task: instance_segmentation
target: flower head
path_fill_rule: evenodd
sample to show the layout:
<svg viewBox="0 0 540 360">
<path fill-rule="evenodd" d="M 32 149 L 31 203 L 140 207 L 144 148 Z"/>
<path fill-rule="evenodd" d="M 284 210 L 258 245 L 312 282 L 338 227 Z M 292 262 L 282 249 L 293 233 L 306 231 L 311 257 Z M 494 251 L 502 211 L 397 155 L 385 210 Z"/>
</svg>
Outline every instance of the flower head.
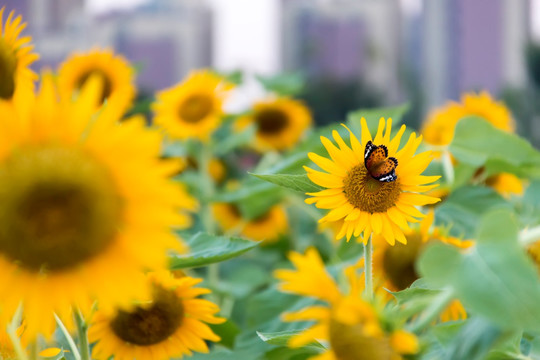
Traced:
<svg viewBox="0 0 540 360">
<path fill-rule="evenodd" d="M 206 70 L 202 70 L 191 73 L 188 78 L 181 83 L 169 89 L 158 93 L 156 101 L 153 106 L 155 114 L 154 122 L 164 128 L 168 135 L 172 138 L 183 140 L 191 138 L 195 138 L 204 141 L 208 140 L 212 133 L 220 125 L 223 113 L 223 102 L 228 92 L 232 89 L 232 85 L 228 83 L 221 77 Z"/>
<path fill-rule="evenodd" d="M 86 308 L 96 299 L 102 308 L 129 304 L 134 297 L 139 297 L 148 290 L 146 284 L 138 275 L 142 269 L 159 269 L 166 265 L 166 249 L 181 249 L 181 245 L 171 231 L 171 227 L 187 227 L 191 219 L 185 211 L 194 209 L 195 202 L 180 185 L 173 183 L 168 177 L 177 170 L 177 162 L 160 160 L 161 138 L 157 132 L 147 129 L 142 122 L 134 120 L 120 123 L 107 112 L 99 112 L 100 77 L 92 77 L 74 101 L 57 99 L 51 75 L 45 74 L 39 94 L 28 98 L 24 107 L 18 107 L 8 102 L 0 102 L 0 268 L 3 274 L 0 280 L 4 313 L 12 314 L 21 302 L 28 324 L 27 331 L 31 338 L 39 332 L 50 335 L 55 325 L 53 312 L 68 319 L 72 304 Z M 50 296 L 51 292 L 62 296 Z"/>
<path fill-rule="evenodd" d="M 322 142 L 328 152 L 330 159 L 313 153 L 308 154 L 310 159 L 321 168 L 323 172 L 306 167 L 310 180 L 327 189 L 313 193 L 308 193 L 311 197 L 306 202 L 331 211 L 319 222 L 344 221 L 337 237 L 350 239 L 353 235 L 357 237 L 363 233 L 365 243 L 372 234 L 381 234 L 388 243 L 393 245 L 396 240 L 405 244 L 406 240 L 403 231 L 409 229 L 408 222 L 415 222 L 424 215 L 415 207 L 439 202 L 438 198 L 420 194 L 433 188 L 438 185 L 427 185 L 437 180 L 440 176 L 426 176 L 420 175 L 432 159 L 429 151 L 414 155 L 422 139 L 413 132 L 404 146 L 400 149 L 400 142 L 405 129 L 404 124 L 395 136 L 391 138 L 391 119 L 385 120 L 381 118 L 376 136 L 372 138 L 364 118 L 361 121 L 362 130 L 361 143 L 349 129 L 351 147 L 346 144 L 337 131 L 332 132 L 338 146 L 334 145 L 328 138 L 321 137 Z"/>
<path fill-rule="evenodd" d="M 5 10 L 3 6 L 0 11 L 0 100 L 9 100 L 21 102 L 21 106 L 24 104 L 27 94 L 32 92 L 37 75 L 30 69 L 30 65 L 38 59 L 38 55 L 32 53 L 33 46 L 29 45 L 32 37 L 20 37 L 21 33 L 26 26 L 21 16 L 15 16 L 14 11 L 10 12 L 6 20 L 3 19 Z"/>
<path fill-rule="evenodd" d="M 312 122 L 310 111 L 302 102 L 290 98 L 280 97 L 282 98 L 270 99 L 259 102 L 254 105 L 252 114 L 242 117 L 237 121 L 236 126 L 237 130 L 241 130 L 253 123 L 256 129 L 255 147 L 260 151 L 275 150 L 285 150 L 290 148 L 296 144 L 302 135 Z"/>
<path fill-rule="evenodd" d="M 289 343 L 289 347 L 298 347 L 306 345 L 317 340 L 329 343 L 329 349 L 322 354 L 317 356 L 317 360 L 371 360 L 375 359 L 386 360 L 402 359 L 401 355 L 418 353 L 418 341 L 414 335 L 401 329 L 398 324 L 383 324 L 379 308 L 361 298 L 362 286 L 361 277 L 357 275 L 354 267 L 349 268 L 345 271 L 348 281 L 348 292 L 341 291 L 332 277 L 328 274 L 320 257 L 316 250 L 312 248 L 307 250 L 306 254 L 293 253 L 289 256 L 296 269 L 292 270 L 277 270 L 274 275 L 281 281 L 280 286 L 281 290 L 321 300 L 323 304 L 311 306 L 296 312 L 284 314 L 284 320 L 289 321 L 315 321 L 314 325 L 292 338 Z"/>
<path fill-rule="evenodd" d="M 103 83 L 99 97 L 100 102 L 106 104 L 106 111 L 116 111 L 117 113 L 113 115 L 120 118 L 128 109 L 131 104 L 136 92 L 134 81 L 134 71 L 128 62 L 124 57 L 117 55 L 110 49 L 97 49 L 84 53 L 74 53 L 60 66 L 58 83 L 60 95 L 66 99 L 70 99 L 77 96 L 87 81 L 93 76 L 99 77 Z"/>
<path fill-rule="evenodd" d="M 180 358 L 186 355 L 192 355 L 193 351 L 205 353 L 209 351 L 206 341 L 217 341 L 221 339 L 206 325 L 223 323 L 225 319 L 214 316 L 219 310 L 218 306 L 207 300 L 197 298 L 201 295 L 210 293 L 209 289 L 193 287 L 203 280 L 187 277 L 176 278 L 166 271 L 147 274 L 147 280 L 152 287 L 152 293 L 150 299 L 143 302 L 138 306 L 128 311 L 118 310 L 112 313 L 104 312 L 98 312 L 93 323 L 90 328 L 89 337 L 91 342 L 97 342 L 93 351 L 93 356 L 97 359 L 109 359 L 113 354 L 115 359 L 120 360 L 142 359 L 149 360 L 167 360 L 171 358 Z"/>
</svg>

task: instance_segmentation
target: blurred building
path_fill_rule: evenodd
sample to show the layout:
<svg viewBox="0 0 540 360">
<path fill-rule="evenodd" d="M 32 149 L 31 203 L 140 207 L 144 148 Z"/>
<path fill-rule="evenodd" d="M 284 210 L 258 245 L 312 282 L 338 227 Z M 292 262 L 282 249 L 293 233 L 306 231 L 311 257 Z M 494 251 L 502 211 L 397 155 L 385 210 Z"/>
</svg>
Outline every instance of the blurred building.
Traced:
<svg viewBox="0 0 540 360">
<path fill-rule="evenodd" d="M 439 105 L 448 99 L 457 99 L 465 91 L 486 89 L 497 96 L 505 87 L 518 88 L 525 86 L 527 79 L 525 53 L 526 46 L 529 39 L 529 17 L 530 5 L 529 0 L 424 0 L 423 21 L 424 50 L 423 79 L 422 79 L 427 106 Z"/>
<path fill-rule="evenodd" d="M 304 71 L 308 77 L 327 77 L 346 80 L 356 79 L 374 87 L 379 92 L 383 93 L 389 101 L 395 101 L 399 96 L 400 24 L 401 18 L 399 0 L 281 0 L 282 12 L 282 57 L 284 71 Z"/>
<path fill-rule="evenodd" d="M 135 64 L 138 71 L 137 80 L 140 91 L 149 92 L 165 88 L 174 84 L 180 80 L 193 68 L 212 66 L 212 13 L 205 0 L 153 0 L 147 4 L 128 11 L 117 11 L 93 17 L 85 11 L 84 0 L 4 0 L 7 10 L 14 9 L 23 16 L 29 26 L 27 33 L 33 36 L 36 51 L 40 54 L 40 59 L 35 66 L 36 70 L 45 66 L 55 69 L 71 52 L 88 50 L 94 47 L 112 47 Z"/>
</svg>

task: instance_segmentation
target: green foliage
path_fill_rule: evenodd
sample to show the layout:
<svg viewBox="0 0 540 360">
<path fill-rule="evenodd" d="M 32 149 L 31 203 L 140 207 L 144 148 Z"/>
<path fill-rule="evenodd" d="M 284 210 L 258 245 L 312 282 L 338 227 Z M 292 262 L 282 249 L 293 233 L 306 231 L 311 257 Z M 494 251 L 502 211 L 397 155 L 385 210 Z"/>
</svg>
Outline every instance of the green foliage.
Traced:
<svg viewBox="0 0 540 360">
<path fill-rule="evenodd" d="M 258 243 L 253 241 L 234 237 L 218 236 L 205 233 L 198 233 L 188 240 L 187 244 L 190 249 L 189 253 L 180 255 L 176 254 L 170 256 L 170 269 L 177 269 L 199 267 L 227 260 L 240 255 L 256 247 Z"/>
<path fill-rule="evenodd" d="M 304 87 L 304 78 L 302 74 L 298 73 L 294 73 L 290 74 L 283 74 L 272 76 L 266 76 L 258 75 L 257 78 L 265 88 L 268 91 L 273 92 L 280 95 L 287 96 L 291 96 L 296 95 L 302 91 Z"/>
<path fill-rule="evenodd" d="M 280 186 L 286 188 L 302 193 L 311 192 L 316 192 L 325 189 L 315 184 L 308 178 L 307 174 L 303 175 L 275 174 L 277 175 L 263 174 L 250 174 L 258 178 Z"/>
</svg>

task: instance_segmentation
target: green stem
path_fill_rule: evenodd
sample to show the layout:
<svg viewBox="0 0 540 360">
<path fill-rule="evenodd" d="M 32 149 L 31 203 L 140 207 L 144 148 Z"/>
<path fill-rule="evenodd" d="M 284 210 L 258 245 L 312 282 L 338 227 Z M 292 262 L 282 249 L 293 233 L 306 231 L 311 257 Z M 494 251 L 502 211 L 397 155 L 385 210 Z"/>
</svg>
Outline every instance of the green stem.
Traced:
<svg viewBox="0 0 540 360">
<path fill-rule="evenodd" d="M 59 317 L 55 314 L 54 314 L 58 327 L 60 328 L 66 339 L 70 347 L 72 354 L 75 359 L 76 360 L 81 360 L 81 356 L 75 343 L 65 326 Z"/>
<path fill-rule="evenodd" d="M 79 309 L 75 309 L 75 317 L 78 333 L 80 351 L 81 360 L 91 360 L 90 351 L 87 333 L 88 327 Z"/>
<path fill-rule="evenodd" d="M 451 155 L 449 151 L 445 150 L 442 154 L 442 159 L 441 159 L 443 167 L 444 174 L 448 185 L 452 185 L 454 183 L 455 177 L 454 167 L 452 161 Z"/>
<path fill-rule="evenodd" d="M 370 236 L 367 242 L 364 246 L 364 262 L 365 284 L 365 293 L 368 299 L 373 299 L 374 292 L 373 287 L 373 277 L 372 272 L 373 254 L 372 237 Z"/>
<path fill-rule="evenodd" d="M 16 311 L 11 322 L 7 327 L 7 333 L 13 345 L 14 350 L 17 356 L 17 359 L 22 360 L 28 360 L 28 356 L 27 356 L 26 352 L 22 346 L 19 336 L 17 334 L 17 328 L 21 325 L 22 313 L 22 306 L 19 306 Z"/>
<path fill-rule="evenodd" d="M 433 301 L 429 307 L 422 314 L 411 326 L 411 331 L 416 333 L 420 331 L 433 322 L 440 314 L 447 307 L 454 297 L 453 290 L 449 288 L 442 291 Z"/>
</svg>

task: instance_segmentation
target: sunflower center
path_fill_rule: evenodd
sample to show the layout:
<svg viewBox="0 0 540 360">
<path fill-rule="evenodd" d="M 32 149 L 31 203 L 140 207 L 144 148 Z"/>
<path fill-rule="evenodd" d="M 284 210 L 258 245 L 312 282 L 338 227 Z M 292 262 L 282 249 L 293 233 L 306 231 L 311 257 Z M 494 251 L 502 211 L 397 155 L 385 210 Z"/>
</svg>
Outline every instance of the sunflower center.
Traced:
<svg viewBox="0 0 540 360">
<path fill-rule="evenodd" d="M 370 337 L 365 335 L 364 329 L 362 324 L 354 325 L 346 325 L 333 320 L 330 323 L 330 341 L 331 347 L 335 354 L 338 360 L 388 360 L 395 359 L 395 354 L 390 345 L 389 339 L 385 337 L 379 338 Z"/>
<path fill-rule="evenodd" d="M 407 236 L 407 245 L 397 243 L 393 246 L 390 246 L 385 249 L 383 259 L 383 270 L 389 280 L 395 287 L 398 292 L 409 287 L 413 282 L 419 278 L 415 268 L 415 263 L 423 248 L 424 242 L 422 241 L 420 233 L 414 233 Z"/>
<path fill-rule="evenodd" d="M 0 99 L 10 100 L 13 95 L 15 90 L 15 76 L 17 65 L 17 60 L 16 55 L 12 49 L 8 45 L 3 38 L 0 37 Z"/>
<path fill-rule="evenodd" d="M 179 114 L 182 119 L 187 122 L 192 123 L 196 123 L 202 120 L 206 117 L 212 112 L 213 108 L 213 101 L 209 96 L 205 95 L 192 95 L 185 100 L 181 105 L 179 110 Z"/>
<path fill-rule="evenodd" d="M 88 71 L 81 76 L 79 78 L 76 85 L 77 89 L 81 89 L 89 79 L 91 77 L 95 75 L 101 79 L 102 83 L 102 89 L 100 97 L 100 103 L 102 103 L 109 98 L 113 90 L 113 86 L 110 78 L 104 71 L 97 69 L 92 70 Z"/>
<path fill-rule="evenodd" d="M 399 178 L 394 181 L 388 182 L 382 182 L 375 179 L 369 174 L 364 164 L 360 164 L 352 168 L 348 173 L 344 180 L 344 193 L 350 204 L 363 211 L 371 213 L 376 213 L 385 212 L 395 204 L 399 197 L 401 191 Z"/>
<path fill-rule="evenodd" d="M 21 267 L 34 271 L 44 268 L 55 271 L 74 267 L 104 251 L 114 239 L 120 223 L 122 205 L 112 180 L 106 170 L 90 156 L 79 149 L 50 145 L 37 145 L 16 149 L 0 163 L 0 235 L 0 253 L 9 259 L 18 262 Z"/>
<path fill-rule="evenodd" d="M 180 327 L 184 314 L 184 308 L 181 299 L 172 291 L 166 290 L 159 286 L 155 286 L 153 295 L 154 301 L 150 307 L 138 307 L 129 312 L 119 310 L 117 315 L 110 323 L 111 328 L 116 335 L 121 339 L 132 344 L 146 346 L 160 343 L 168 338 Z"/>
<path fill-rule="evenodd" d="M 288 117 L 283 111 L 275 109 L 267 109 L 262 111 L 256 115 L 256 122 L 260 133 L 272 135 L 280 132 L 287 127 L 289 122 Z"/>
</svg>

